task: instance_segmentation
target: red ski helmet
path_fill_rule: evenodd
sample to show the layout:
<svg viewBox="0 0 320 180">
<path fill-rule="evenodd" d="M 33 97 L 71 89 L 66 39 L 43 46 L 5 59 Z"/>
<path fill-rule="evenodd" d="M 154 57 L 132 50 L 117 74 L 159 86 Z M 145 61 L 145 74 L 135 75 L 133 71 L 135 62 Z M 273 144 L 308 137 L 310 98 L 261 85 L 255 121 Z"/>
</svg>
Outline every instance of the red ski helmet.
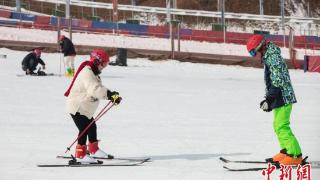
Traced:
<svg viewBox="0 0 320 180">
<path fill-rule="evenodd" d="M 103 49 L 95 49 L 91 52 L 90 57 L 90 61 L 94 62 L 95 65 L 105 65 L 109 63 L 109 56 L 107 52 Z"/>
<path fill-rule="evenodd" d="M 36 57 L 41 57 L 41 49 L 37 48 L 32 51 L 35 53 Z"/>
<path fill-rule="evenodd" d="M 263 36 L 261 35 L 256 34 L 256 35 L 251 36 L 247 42 L 247 49 L 249 53 L 253 56 L 255 56 L 255 54 L 260 48 L 265 41 Z"/>
<path fill-rule="evenodd" d="M 59 37 L 59 41 L 61 41 L 66 37 L 64 35 L 60 35 Z"/>
</svg>

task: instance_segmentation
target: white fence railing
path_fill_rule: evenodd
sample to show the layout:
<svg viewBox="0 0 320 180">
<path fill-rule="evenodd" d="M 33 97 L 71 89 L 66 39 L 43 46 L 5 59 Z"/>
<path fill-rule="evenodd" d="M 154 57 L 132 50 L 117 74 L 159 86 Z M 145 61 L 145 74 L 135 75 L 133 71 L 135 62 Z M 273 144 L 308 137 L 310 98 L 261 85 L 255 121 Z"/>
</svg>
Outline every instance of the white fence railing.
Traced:
<svg viewBox="0 0 320 180">
<path fill-rule="evenodd" d="M 281 22 L 281 16 L 261 15 L 241 13 L 236 13 L 224 12 L 224 18 L 228 19 L 251 20 L 260 21 L 264 21 Z M 221 18 L 221 12 L 213 11 L 189 10 L 185 9 L 171 9 L 171 14 L 185 16 L 193 16 L 204 17 Z M 129 11 L 139 12 L 152 13 L 163 14 L 167 14 L 167 8 L 156 7 L 138 6 L 127 5 L 123 5 L 119 4 L 118 6 L 118 10 Z M 70 5 L 84 7 L 100 8 L 107 9 L 113 9 L 112 3 L 106 3 L 89 1 L 77 0 L 70 0 Z M 306 23 L 315 24 L 320 21 L 318 18 L 300 17 L 288 16 L 284 17 L 285 22 L 290 23 Z M 35 1 L 51 3 L 56 4 L 66 4 L 66 0 L 35 0 Z"/>
</svg>

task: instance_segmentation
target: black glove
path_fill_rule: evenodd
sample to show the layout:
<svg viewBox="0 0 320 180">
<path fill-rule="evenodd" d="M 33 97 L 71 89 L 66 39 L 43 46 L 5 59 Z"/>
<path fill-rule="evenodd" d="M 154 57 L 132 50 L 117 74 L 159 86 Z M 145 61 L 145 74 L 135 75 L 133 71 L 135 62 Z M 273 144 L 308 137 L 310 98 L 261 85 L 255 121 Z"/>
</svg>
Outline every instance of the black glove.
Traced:
<svg viewBox="0 0 320 180">
<path fill-rule="evenodd" d="M 264 111 L 268 112 L 272 111 L 271 104 L 274 102 L 275 98 L 276 97 L 272 96 L 268 95 L 270 96 L 266 96 L 264 100 L 260 102 L 260 108 Z"/>
<path fill-rule="evenodd" d="M 108 89 L 107 94 L 108 99 L 112 101 L 112 103 L 115 103 L 113 104 L 118 105 L 121 101 L 122 99 L 118 92 L 114 91 L 109 91 Z"/>
<path fill-rule="evenodd" d="M 265 99 L 264 100 L 260 102 L 260 107 L 262 110 L 266 112 L 270 112 L 272 110 L 270 106 L 272 105 L 267 101 L 269 100 Z"/>
</svg>

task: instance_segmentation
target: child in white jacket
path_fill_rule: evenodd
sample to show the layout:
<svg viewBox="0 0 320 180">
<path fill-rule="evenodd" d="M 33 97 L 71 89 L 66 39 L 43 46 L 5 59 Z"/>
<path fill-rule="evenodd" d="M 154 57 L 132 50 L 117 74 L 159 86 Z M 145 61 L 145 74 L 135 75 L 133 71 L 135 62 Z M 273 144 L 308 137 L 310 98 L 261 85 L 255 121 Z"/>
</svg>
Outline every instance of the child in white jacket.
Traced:
<svg viewBox="0 0 320 180">
<path fill-rule="evenodd" d="M 66 107 L 67 111 L 71 116 L 75 123 L 79 131 L 79 135 L 93 120 L 93 115 L 97 109 L 99 103 L 99 99 L 109 99 L 116 105 L 120 103 L 122 98 L 120 97 L 118 92 L 110 90 L 103 86 L 99 75 L 104 68 L 108 65 L 109 61 L 109 57 L 106 51 L 102 49 L 96 49 L 91 52 L 90 60 L 82 63 L 78 69 L 68 89 L 65 93 L 66 98 L 67 96 Z M 105 157 L 112 158 L 113 156 L 108 154 L 103 151 L 98 147 L 97 132 L 97 128 L 94 122 L 85 133 L 78 139 L 78 143 L 76 149 L 75 156 L 79 162 L 89 162 L 87 163 L 97 162 L 91 157 Z M 88 146 L 86 145 L 87 137 L 89 138 L 89 142 Z M 86 154 L 88 150 L 90 154 Z"/>
</svg>

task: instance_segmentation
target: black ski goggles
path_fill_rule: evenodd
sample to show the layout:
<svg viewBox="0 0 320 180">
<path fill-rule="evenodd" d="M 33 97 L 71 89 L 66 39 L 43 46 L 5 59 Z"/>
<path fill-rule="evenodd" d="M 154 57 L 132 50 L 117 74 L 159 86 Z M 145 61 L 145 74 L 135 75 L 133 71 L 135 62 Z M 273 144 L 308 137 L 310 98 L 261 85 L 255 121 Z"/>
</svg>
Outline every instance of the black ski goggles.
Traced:
<svg viewBox="0 0 320 180">
<path fill-rule="evenodd" d="M 249 54 L 253 57 L 255 57 L 257 53 L 256 52 L 254 49 L 250 51 L 249 50 Z"/>
</svg>

